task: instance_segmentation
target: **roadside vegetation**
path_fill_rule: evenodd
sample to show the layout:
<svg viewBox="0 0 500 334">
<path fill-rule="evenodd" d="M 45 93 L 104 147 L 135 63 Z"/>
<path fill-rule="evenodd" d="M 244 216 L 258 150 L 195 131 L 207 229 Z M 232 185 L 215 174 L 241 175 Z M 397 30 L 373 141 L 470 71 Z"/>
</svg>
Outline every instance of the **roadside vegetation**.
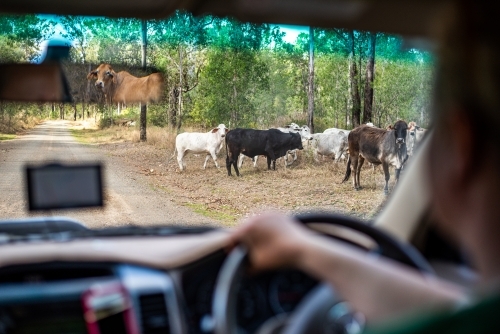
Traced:
<svg viewBox="0 0 500 334">
<path fill-rule="evenodd" d="M 142 22 L 136 19 L 89 18 L 67 16 L 0 16 L 0 62 L 32 62 L 41 60 L 40 48 L 43 41 L 59 34 L 71 41 L 71 60 L 63 66 L 71 88 L 73 103 L 41 104 L 7 106 L 0 103 L 0 123 L 4 124 L 21 113 L 41 118 L 81 120 L 93 119 L 101 128 L 112 126 L 117 117 L 139 121 L 139 105 L 129 105 L 121 115 L 116 115 L 116 106 L 104 106 L 103 96 L 85 76 L 101 62 L 109 62 L 115 71 L 126 70 L 138 77 L 159 70 L 165 77 L 163 100 L 148 106 L 147 115 L 148 126 L 168 128 L 181 132 L 189 128 L 207 129 L 222 123 L 231 128 L 240 127 L 263 128 L 286 125 L 292 122 L 309 125 L 314 132 L 320 132 L 329 127 L 351 129 L 362 123 L 371 122 L 380 127 L 392 124 L 398 119 L 413 121 L 424 127 L 428 125 L 429 94 L 433 75 L 433 61 L 430 54 L 413 48 L 403 48 L 403 39 L 393 35 L 341 29 L 313 29 L 299 34 L 295 41 L 288 41 L 278 25 L 243 23 L 230 18 L 196 17 L 184 12 L 177 12 L 167 20 Z M 141 45 L 147 42 L 146 55 L 147 70 L 141 70 Z M 143 30 L 147 39 L 141 39 Z"/>
</svg>

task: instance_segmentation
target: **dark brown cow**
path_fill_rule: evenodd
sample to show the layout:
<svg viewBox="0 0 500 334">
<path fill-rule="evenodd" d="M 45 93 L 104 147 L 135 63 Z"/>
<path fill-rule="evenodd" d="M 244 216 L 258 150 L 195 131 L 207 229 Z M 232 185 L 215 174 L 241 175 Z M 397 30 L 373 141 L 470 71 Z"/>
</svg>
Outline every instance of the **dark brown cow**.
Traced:
<svg viewBox="0 0 500 334">
<path fill-rule="evenodd" d="M 400 120 L 395 123 L 392 130 L 387 130 L 363 125 L 355 129 L 350 132 L 348 138 L 349 156 L 345 178 L 342 183 L 348 180 L 352 171 L 354 171 L 353 184 L 356 190 L 360 190 L 360 172 L 365 159 L 374 165 L 382 164 L 385 176 L 386 183 L 383 191 L 388 194 L 388 182 L 390 178 L 389 169 L 390 164 L 396 168 L 396 182 L 398 181 L 401 168 L 408 158 L 407 153 L 406 140 L 408 127 L 406 122 Z"/>
<path fill-rule="evenodd" d="M 128 103 L 138 103 L 136 102 L 146 103 L 158 101 L 161 97 L 163 81 L 163 76 L 159 73 L 154 73 L 147 76 L 138 78 L 125 71 L 115 72 L 109 64 L 103 63 L 98 67 L 87 75 L 87 79 L 96 79 L 95 86 L 104 92 L 107 103 L 117 103 L 119 107 Z"/>
</svg>

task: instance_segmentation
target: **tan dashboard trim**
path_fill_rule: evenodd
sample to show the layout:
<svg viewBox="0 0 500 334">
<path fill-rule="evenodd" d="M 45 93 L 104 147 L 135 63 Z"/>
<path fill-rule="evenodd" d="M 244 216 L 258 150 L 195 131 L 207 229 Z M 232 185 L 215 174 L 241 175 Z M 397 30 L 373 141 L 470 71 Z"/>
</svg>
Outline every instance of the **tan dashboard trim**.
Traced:
<svg viewBox="0 0 500 334">
<path fill-rule="evenodd" d="M 31 264 L 56 261 L 85 262 L 109 262 L 130 263 L 163 269 L 169 269 L 178 267 L 188 264 L 229 245 L 229 238 L 230 234 L 226 231 L 221 230 L 202 234 L 155 237 L 122 237 L 76 240 L 64 242 L 57 241 L 9 244 L 0 246 L 0 267 L 12 265 Z"/>
</svg>

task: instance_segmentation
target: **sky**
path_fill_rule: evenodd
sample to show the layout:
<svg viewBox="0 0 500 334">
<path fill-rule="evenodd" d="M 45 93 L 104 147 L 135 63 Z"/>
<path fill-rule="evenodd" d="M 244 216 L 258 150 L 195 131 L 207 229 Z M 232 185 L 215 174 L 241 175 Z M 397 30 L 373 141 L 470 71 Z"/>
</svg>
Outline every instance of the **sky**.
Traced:
<svg viewBox="0 0 500 334">
<path fill-rule="evenodd" d="M 286 34 L 284 37 L 284 41 L 288 42 L 289 43 L 293 43 L 295 42 L 298 35 L 303 32 L 308 33 L 309 31 L 309 27 L 307 26 L 284 25 L 277 25 L 279 26 L 281 31 L 285 32 Z"/>
</svg>

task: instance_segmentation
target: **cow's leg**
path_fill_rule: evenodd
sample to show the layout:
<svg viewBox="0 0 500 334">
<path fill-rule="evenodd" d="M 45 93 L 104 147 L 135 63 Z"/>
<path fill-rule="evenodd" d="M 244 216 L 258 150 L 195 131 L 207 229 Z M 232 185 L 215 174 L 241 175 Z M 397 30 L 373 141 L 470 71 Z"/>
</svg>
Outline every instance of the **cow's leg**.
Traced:
<svg viewBox="0 0 500 334">
<path fill-rule="evenodd" d="M 232 162 L 228 154 L 226 157 L 226 166 L 228 174 L 228 176 L 232 176 L 231 172 L 231 168 Z"/>
<path fill-rule="evenodd" d="M 384 163 L 382 164 L 385 177 L 385 181 L 384 194 L 387 195 L 388 195 L 388 184 L 390 177 L 389 169 L 389 165 L 386 163 Z"/>
<path fill-rule="evenodd" d="M 203 169 L 206 169 L 206 166 L 208 161 L 210 157 L 210 154 L 207 154 L 204 162 Z"/>
<path fill-rule="evenodd" d="M 290 150 L 292 151 L 287 151 L 287 154 L 285 156 L 285 169 L 288 165 L 289 166 L 294 163 L 297 159 L 297 150 Z M 293 160 L 289 163 L 288 164 L 289 157 L 287 156 L 291 155 L 293 158 Z"/>
<path fill-rule="evenodd" d="M 228 154 L 226 158 L 226 167 L 228 172 L 228 176 L 232 176 L 231 171 L 231 164 L 234 168 L 237 176 L 241 176 L 239 172 L 238 165 L 237 167 L 238 158 L 234 159 L 234 155 L 232 154 Z"/>
<path fill-rule="evenodd" d="M 179 167 L 181 171 L 183 171 L 185 167 L 183 159 L 184 155 L 184 151 L 180 150 L 182 151 L 178 151 L 177 162 L 178 160 Z"/>
<path fill-rule="evenodd" d="M 397 184 L 399 179 L 401 168 L 397 169 L 395 169 L 395 184 Z"/>
<path fill-rule="evenodd" d="M 216 168 L 220 168 L 220 167 L 217 161 L 217 156 L 215 150 L 212 150 L 210 153 L 211 156 L 214 161 Z M 205 165 L 209 157 L 208 155 L 205 163 Z"/>
<path fill-rule="evenodd" d="M 257 166 L 258 156 L 254 156 L 252 159 L 253 161 L 253 165 L 256 169 Z"/>
<path fill-rule="evenodd" d="M 318 150 L 316 149 L 314 149 L 313 153 L 313 157 L 316 162 L 319 162 L 318 154 Z"/>
<path fill-rule="evenodd" d="M 240 154 L 238 158 L 238 162 L 237 164 L 240 169 L 242 166 L 243 161 L 244 159 L 244 155 L 242 154 Z"/>
<path fill-rule="evenodd" d="M 241 175 L 237 166 L 237 161 L 235 158 L 233 161 L 233 166 L 235 170 L 237 176 L 241 176 Z"/>
<path fill-rule="evenodd" d="M 351 156 L 351 172 L 353 175 L 353 186 L 355 190 L 359 190 L 358 183 L 358 166 L 359 156 Z"/>
<path fill-rule="evenodd" d="M 267 156 L 267 162 L 268 170 L 272 169 L 271 168 L 271 162 L 272 160 L 270 156 Z"/>
<path fill-rule="evenodd" d="M 363 165 L 365 160 L 362 156 L 360 156 L 358 162 L 356 177 L 357 177 L 357 181 L 358 189 L 360 189 L 362 188 L 360 184 L 360 175 L 362 168 Z"/>
</svg>

